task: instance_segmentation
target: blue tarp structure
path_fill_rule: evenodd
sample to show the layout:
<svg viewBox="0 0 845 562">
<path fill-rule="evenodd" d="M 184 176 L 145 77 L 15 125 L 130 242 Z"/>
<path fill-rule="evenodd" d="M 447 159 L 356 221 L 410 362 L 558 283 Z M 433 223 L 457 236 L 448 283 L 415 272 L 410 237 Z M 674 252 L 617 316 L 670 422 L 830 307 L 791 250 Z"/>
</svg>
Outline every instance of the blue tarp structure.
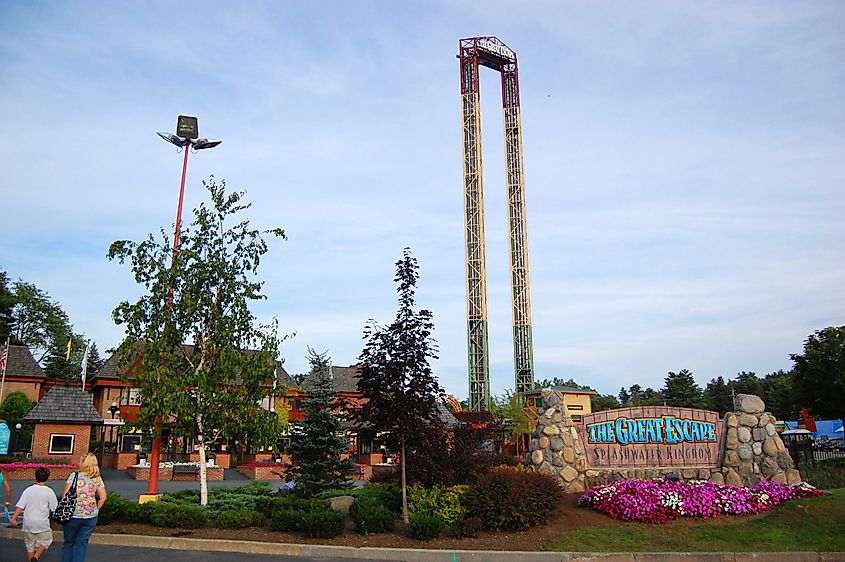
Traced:
<svg viewBox="0 0 845 562">
<path fill-rule="evenodd" d="M 836 439 L 843 438 L 843 433 L 842 429 L 843 424 L 841 420 L 815 420 L 817 431 L 812 434 L 814 439 Z M 798 428 L 798 421 L 786 421 L 787 428 L 794 429 Z"/>
</svg>

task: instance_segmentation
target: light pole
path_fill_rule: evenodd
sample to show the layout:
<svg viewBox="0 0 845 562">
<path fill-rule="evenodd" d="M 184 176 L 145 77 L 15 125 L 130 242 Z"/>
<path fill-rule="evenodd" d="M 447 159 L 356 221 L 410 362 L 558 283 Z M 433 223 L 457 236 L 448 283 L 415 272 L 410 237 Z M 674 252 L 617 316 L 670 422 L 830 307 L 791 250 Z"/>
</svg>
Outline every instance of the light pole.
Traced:
<svg viewBox="0 0 845 562">
<path fill-rule="evenodd" d="M 14 425 L 15 431 L 15 441 L 12 448 L 16 453 L 18 451 L 19 443 L 19 435 L 22 428 L 22 424 L 19 422 Z"/>
<path fill-rule="evenodd" d="M 119 417 L 120 412 L 119 407 L 116 402 L 113 401 L 109 407 L 108 410 L 111 414 L 112 421 L 117 416 Z M 114 424 L 111 425 L 110 432 L 110 443 L 114 447 L 114 451 L 116 454 L 118 448 L 114 441 Z"/>
<path fill-rule="evenodd" d="M 163 139 L 178 147 L 184 149 L 184 155 L 175 226 L 171 270 L 175 267 L 179 247 L 183 203 L 188 157 L 191 147 L 195 150 L 201 150 L 213 148 L 219 145 L 222 141 L 203 138 L 199 138 L 198 119 L 193 116 L 178 115 L 176 134 L 158 132 L 157 134 Z M 157 501 L 160 494 L 158 488 L 161 441 L 161 418 L 156 418 L 149 460 L 150 468 L 147 491 L 139 499 L 140 503 L 151 500 Z M 171 309 L 176 286 L 171 286 L 168 298 L 168 309 Z"/>
</svg>

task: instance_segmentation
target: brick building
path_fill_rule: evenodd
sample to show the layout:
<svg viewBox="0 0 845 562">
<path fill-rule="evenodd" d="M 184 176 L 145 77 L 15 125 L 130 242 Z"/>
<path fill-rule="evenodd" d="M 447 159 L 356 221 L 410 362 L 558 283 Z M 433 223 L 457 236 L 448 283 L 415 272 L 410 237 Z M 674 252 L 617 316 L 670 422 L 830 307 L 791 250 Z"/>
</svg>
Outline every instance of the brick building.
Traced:
<svg viewBox="0 0 845 562">
<path fill-rule="evenodd" d="M 34 434 L 32 450 L 32 457 L 39 459 L 56 459 L 76 462 L 88 451 L 92 426 L 101 426 L 104 418 L 93 408 L 90 395 L 76 387 L 61 385 L 57 385 L 52 387 L 27 415 L 24 420 L 34 425 Z"/>
</svg>

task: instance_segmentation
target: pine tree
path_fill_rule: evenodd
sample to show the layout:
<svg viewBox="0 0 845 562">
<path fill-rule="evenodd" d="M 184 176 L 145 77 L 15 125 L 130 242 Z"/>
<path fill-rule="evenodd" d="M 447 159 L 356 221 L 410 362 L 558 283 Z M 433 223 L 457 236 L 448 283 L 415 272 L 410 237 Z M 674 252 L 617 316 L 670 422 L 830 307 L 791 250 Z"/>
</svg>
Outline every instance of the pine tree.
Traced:
<svg viewBox="0 0 845 562">
<path fill-rule="evenodd" d="M 702 405 L 702 390 L 694 379 L 692 373 L 685 368 L 677 373 L 669 372 L 665 380 L 665 387 L 661 391 L 663 398 L 669 406 L 681 407 L 700 408 Z"/>
<path fill-rule="evenodd" d="M 357 387 L 366 400 L 360 408 L 350 412 L 350 418 L 360 423 L 369 425 L 373 430 L 388 432 L 400 448 L 400 470 L 402 479 L 403 519 L 408 522 L 407 497 L 407 463 L 406 446 L 416 433 L 435 427 L 438 422 L 436 401 L 443 392 L 436 379 L 429 364 L 429 359 L 436 359 L 436 345 L 431 335 L 434 328 L 431 311 L 425 310 L 415 311 L 415 289 L 419 277 L 417 260 L 411 255 L 410 249 L 405 248 L 402 259 L 396 263 L 396 277 L 399 306 L 393 323 L 386 327 L 381 327 L 372 320 L 366 325 L 364 332 L 365 346 L 360 356 L 361 369 Z"/>
<path fill-rule="evenodd" d="M 733 411 L 733 399 L 730 386 L 725 382 L 724 377 L 720 376 L 711 380 L 708 384 L 704 392 L 704 396 L 707 407 L 718 412 L 722 415 L 729 411 Z"/>
<path fill-rule="evenodd" d="M 319 354 L 309 347 L 308 359 L 311 369 L 304 383 L 309 396 L 301 402 L 306 416 L 300 424 L 300 431 L 292 436 L 288 451 L 294 466 L 289 472 L 296 482 L 295 492 L 306 497 L 312 497 L 327 489 L 344 489 L 350 487 L 347 479 L 353 468 L 352 460 L 340 458 L 347 448 L 345 441 L 341 435 L 341 419 L 333 413 L 335 387 L 330 370 L 330 362 L 325 353 Z"/>
</svg>

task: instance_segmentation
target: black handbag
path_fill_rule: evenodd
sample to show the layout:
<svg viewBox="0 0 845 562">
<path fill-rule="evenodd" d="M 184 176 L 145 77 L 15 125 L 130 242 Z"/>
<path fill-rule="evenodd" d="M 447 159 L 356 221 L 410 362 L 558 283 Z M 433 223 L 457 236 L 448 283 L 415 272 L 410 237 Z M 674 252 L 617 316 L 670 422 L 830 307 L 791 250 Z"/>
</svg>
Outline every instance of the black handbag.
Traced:
<svg viewBox="0 0 845 562">
<path fill-rule="evenodd" d="M 77 489 L 78 473 L 74 473 L 74 480 L 72 485 L 67 492 L 58 502 L 57 507 L 52 516 L 53 521 L 62 524 L 67 523 L 73 516 L 75 511 L 77 500 Z"/>
</svg>

